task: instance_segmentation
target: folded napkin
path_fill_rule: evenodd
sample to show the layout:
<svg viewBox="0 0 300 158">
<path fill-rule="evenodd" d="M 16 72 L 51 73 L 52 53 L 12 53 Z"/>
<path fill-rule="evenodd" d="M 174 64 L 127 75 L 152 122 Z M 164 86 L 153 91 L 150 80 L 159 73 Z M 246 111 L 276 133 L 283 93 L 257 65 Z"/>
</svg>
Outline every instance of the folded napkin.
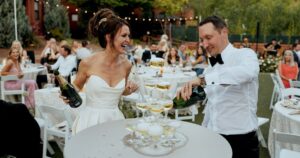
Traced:
<svg viewBox="0 0 300 158">
<path fill-rule="evenodd" d="M 291 112 L 290 111 L 289 115 L 295 115 L 300 114 L 300 110 L 295 110 Z"/>
<path fill-rule="evenodd" d="M 294 100 L 288 99 L 290 100 L 285 100 L 280 104 L 284 107 L 294 109 L 300 109 L 299 102 L 298 100 Z"/>
</svg>

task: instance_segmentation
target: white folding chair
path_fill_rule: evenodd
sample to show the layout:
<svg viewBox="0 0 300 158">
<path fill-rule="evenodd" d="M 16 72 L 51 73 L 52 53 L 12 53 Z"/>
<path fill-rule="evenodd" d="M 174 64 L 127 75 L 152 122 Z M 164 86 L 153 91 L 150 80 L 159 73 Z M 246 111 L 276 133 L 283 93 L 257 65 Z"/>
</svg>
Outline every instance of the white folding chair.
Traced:
<svg viewBox="0 0 300 158">
<path fill-rule="evenodd" d="M 268 120 L 270 119 L 262 117 L 258 117 L 258 127 L 257 132 L 258 138 L 261 144 L 264 148 L 267 148 L 267 145 L 262 133 L 260 127 L 270 121 Z"/>
<path fill-rule="evenodd" d="M 20 89 L 16 90 L 5 89 L 5 82 L 8 81 L 16 81 L 21 80 L 15 75 L 9 75 L 5 76 L 1 76 L 1 99 L 4 100 L 8 100 L 12 102 L 16 102 L 15 99 L 7 98 L 8 96 L 12 96 L 16 95 L 21 96 L 21 103 L 25 104 L 25 96 L 27 92 L 25 90 L 25 86 L 24 82 L 22 82 L 21 87 Z"/>
<path fill-rule="evenodd" d="M 280 76 L 279 71 L 280 70 L 276 69 L 275 73 L 278 83 L 278 85 L 280 89 L 285 89 L 283 82 Z"/>
<path fill-rule="evenodd" d="M 270 109 L 273 109 L 275 104 L 280 98 L 280 90 L 279 83 L 275 74 L 271 73 L 270 75 L 274 85 L 272 94 L 270 102 Z"/>
<path fill-rule="evenodd" d="M 281 100 L 285 99 L 294 98 L 299 98 L 300 94 L 300 89 L 298 88 L 286 88 L 288 89 L 283 89 L 281 92 Z"/>
<path fill-rule="evenodd" d="M 300 145 L 300 135 L 293 134 L 289 133 L 285 133 L 277 131 L 274 128 L 273 133 L 273 157 L 276 158 L 300 158 L 300 152 L 296 151 L 294 151 L 287 149 L 280 149 L 280 147 L 278 144 L 278 142 L 294 144 L 296 144 Z"/>
<path fill-rule="evenodd" d="M 48 137 L 49 136 L 53 136 L 54 139 L 58 145 L 61 150 L 62 151 L 63 151 L 64 145 L 70 138 L 71 137 L 71 133 L 72 119 L 70 112 L 66 107 L 60 108 L 62 107 L 58 107 L 43 105 L 41 105 L 36 107 L 39 111 L 41 116 L 45 121 L 44 133 L 43 138 L 43 158 L 47 158 L 46 153 L 47 153 Z"/>
<path fill-rule="evenodd" d="M 291 89 L 292 88 L 300 88 L 300 81 L 294 81 L 290 79 L 289 81 Z"/>
</svg>

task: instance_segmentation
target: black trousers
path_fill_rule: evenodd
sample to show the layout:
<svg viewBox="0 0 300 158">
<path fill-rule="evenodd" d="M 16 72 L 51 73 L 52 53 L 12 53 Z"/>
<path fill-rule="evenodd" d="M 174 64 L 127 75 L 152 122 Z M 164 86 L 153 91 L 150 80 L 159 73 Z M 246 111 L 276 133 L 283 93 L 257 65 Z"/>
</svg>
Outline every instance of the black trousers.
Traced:
<svg viewBox="0 0 300 158">
<path fill-rule="evenodd" d="M 0 157 L 4 155 L 10 155 L 14 156 L 18 158 L 42 158 L 42 144 L 40 136 L 40 130 L 39 126 L 24 104 L 14 104 L 10 103 L 0 100 L 0 122 L 1 126 L 0 135 Z"/>
<path fill-rule="evenodd" d="M 231 158 L 259 158 L 259 143 L 256 131 L 251 132 L 246 134 L 232 135 L 222 135 L 229 143 L 231 146 L 233 153 L 233 157 Z"/>
</svg>

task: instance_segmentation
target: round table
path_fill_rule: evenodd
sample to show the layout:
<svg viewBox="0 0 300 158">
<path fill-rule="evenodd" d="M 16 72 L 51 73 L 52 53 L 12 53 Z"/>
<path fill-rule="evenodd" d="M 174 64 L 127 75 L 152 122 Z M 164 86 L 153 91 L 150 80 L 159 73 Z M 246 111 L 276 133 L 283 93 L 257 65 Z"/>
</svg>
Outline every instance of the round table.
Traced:
<svg viewBox="0 0 300 158">
<path fill-rule="evenodd" d="M 138 119 L 127 119 L 125 120 L 113 121 L 97 125 L 84 130 L 71 138 L 65 145 L 64 154 L 64 158 L 146 158 L 152 156 L 146 156 L 136 152 L 132 147 L 126 146 L 123 142 L 123 137 L 129 133 L 125 128 L 127 124 L 133 123 Z M 194 124 L 186 122 L 182 122 L 182 125 L 177 130 L 182 133 L 188 137 L 188 141 L 185 146 L 177 149 L 168 155 L 159 157 L 165 158 L 169 157 L 170 158 L 191 158 L 195 157 L 212 158 L 232 158 L 232 151 L 230 146 L 228 142 L 220 135 L 210 130 L 199 125 Z"/>
<path fill-rule="evenodd" d="M 295 109 L 285 108 L 287 107 L 282 106 L 283 101 L 280 101 L 276 103 L 273 110 L 274 110 L 272 116 L 270 124 L 268 140 L 268 146 L 270 154 L 271 155 L 273 155 L 273 130 L 275 129 L 280 132 L 291 133 L 300 135 L 300 114 L 294 115 L 290 115 L 289 113 L 293 111 L 295 111 Z M 281 148 L 292 149 L 290 150 L 300 151 L 300 145 L 296 145 L 285 143 L 280 143 Z"/>
<path fill-rule="evenodd" d="M 66 106 L 70 109 L 72 118 L 75 120 L 76 116 L 78 115 L 79 111 L 86 107 L 86 96 L 84 92 L 81 92 L 79 93 L 83 101 L 81 106 L 77 108 L 72 108 L 68 105 L 59 97 L 60 93 L 60 91 L 59 87 L 52 87 L 54 88 L 49 88 L 39 89 L 34 91 L 35 98 L 35 102 L 36 106 L 42 106 L 44 105 L 58 107 L 66 107 Z M 36 107 L 36 117 L 41 117 L 38 115 L 40 115 L 38 110 Z"/>
</svg>

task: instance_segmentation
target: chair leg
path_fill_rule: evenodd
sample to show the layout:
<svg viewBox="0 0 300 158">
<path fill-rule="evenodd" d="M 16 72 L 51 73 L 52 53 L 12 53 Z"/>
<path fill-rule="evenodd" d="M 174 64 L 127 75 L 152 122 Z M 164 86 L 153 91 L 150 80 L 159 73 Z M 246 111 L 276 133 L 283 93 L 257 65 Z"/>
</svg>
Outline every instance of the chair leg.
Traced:
<svg viewBox="0 0 300 158">
<path fill-rule="evenodd" d="M 257 130 L 258 138 L 262 146 L 262 147 L 267 148 L 267 146 L 265 140 L 261 131 L 259 127 Z"/>
<path fill-rule="evenodd" d="M 48 142 L 47 134 L 47 130 L 45 129 L 48 127 L 44 127 L 44 131 L 43 134 L 44 132 L 43 141 L 43 158 L 47 158 L 47 146 L 49 145 L 50 146 Z"/>
<path fill-rule="evenodd" d="M 274 86 L 273 90 L 270 103 L 270 108 L 269 106 L 270 110 L 273 109 L 273 102 L 276 94 L 275 93 L 275 88 Z"/>
</svg>

